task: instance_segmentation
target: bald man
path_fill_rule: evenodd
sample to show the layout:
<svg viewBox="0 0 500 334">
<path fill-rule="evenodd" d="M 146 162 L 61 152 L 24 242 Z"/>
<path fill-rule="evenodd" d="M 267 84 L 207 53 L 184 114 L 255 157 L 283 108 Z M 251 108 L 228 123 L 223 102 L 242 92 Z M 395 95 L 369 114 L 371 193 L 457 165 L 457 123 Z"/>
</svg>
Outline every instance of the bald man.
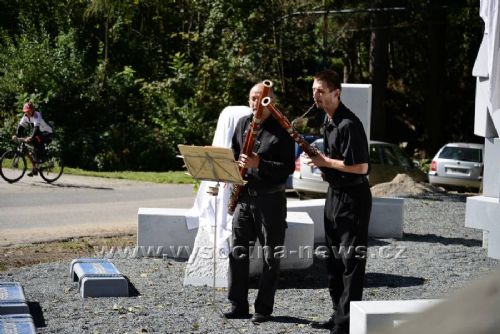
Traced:
<svg viewBox="0 0 500 334">
<path fill-rule="evenodd" d="M 255 313 L 250 321 L 257 323 L 268 321 L 273 311 L 274 300 L 279 274 L 280 257 L 285 236 L 286 225 L 286 207 L 285 184 L 288 177 L 294 170 L 294 142 L 267 109 L 263 110 L 261 129 L 257 135 L 251 155 L 240 154 L 260 97 L 264 87 L 260 82 L 251 88 L 249 95 L 249 105 L 252 110 L 253 114 L 240 119 L 236 127 L 232 140 L 232 148 L 240 167 L 248 168 L 245 178 L 247 182 L 240 195 L 235 211 L 232 223 L 232 230 L 231 251 L 229 257 L 229 281 L 228 298 L 232 306 L 230 311 L 224 314 L 227 319 L 244 318 L 249 317 L 248 289 L 249 275 L 249 251 L 257 238 L 262 248 L 257 252 L 263 259 L 264 264 L 259 284 L 258 294 L 254 304 Z"/>
</svg>

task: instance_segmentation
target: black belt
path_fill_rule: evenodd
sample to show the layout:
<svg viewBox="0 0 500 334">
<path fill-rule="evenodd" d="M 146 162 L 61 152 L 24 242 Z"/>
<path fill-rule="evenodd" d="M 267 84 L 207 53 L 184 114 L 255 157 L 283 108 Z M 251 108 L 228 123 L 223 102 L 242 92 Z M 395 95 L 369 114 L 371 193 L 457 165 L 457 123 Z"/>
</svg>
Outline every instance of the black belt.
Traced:
<svg viewBox="0 0 500 334">
<path fill-rule="evenodd" d="M 245 191 L 244 192 L 250 196 L 256 196 L 267 195 L 285 191 L 285 184 L 281 184 L 283 185 L 269 186 L 268 186 L 264 188 L 255 189 L 255 188 L 246 187 Z"/>
<path fill-rule="evenodd" d="M 368 180 L 366 176 L 362 175 L 355 177 L 351 177 L 347 180 L 338 180 L 335 182 L 329 182 L 330 187 L 334 188 L 335 189 L 343 188 L 355 186 L 365 183 L 365 182 L 368 183 Z"/>
</svg>

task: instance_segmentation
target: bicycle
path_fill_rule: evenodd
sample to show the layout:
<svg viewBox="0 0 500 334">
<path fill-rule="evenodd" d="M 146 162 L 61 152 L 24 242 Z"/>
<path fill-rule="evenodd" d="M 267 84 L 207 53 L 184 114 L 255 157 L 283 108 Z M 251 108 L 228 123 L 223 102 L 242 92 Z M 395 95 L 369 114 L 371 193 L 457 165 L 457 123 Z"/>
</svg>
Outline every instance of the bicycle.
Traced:
<svg viewBox="0 0 500 334">
<path fill-rule="evenodd" d="M 33 156 L 33 147 L 29 145 L 23 138 L 16 138 L 14 141 L 19 144 L 17 148 L 4 153 L 0 159 L 0 175 L 6 182 L 13 183 L 19 181 L 24 175 L 27 169 L 35 166 L 43 180 L 49 183 L 56 181 L 62 175 L 64 167 L 63 161 L 60 157 L 59 153 L 52 147 L 48 146 L 46 150 L 47 152 L 46 159 L 39 163 L 36 162 Z"/>
</svg>

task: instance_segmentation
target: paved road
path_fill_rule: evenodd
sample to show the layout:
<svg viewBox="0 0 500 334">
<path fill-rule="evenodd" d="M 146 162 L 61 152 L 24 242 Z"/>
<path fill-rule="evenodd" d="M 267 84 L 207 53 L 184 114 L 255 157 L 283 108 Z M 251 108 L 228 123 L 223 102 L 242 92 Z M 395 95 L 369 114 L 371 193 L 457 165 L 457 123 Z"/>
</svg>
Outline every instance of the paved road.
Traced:
<svg viewBox="0 0 500 334">
<path fill-rule="evenodd" d="M 138 207 L 158 207 L 187 208 L 192 206 L 195 195 L 192 185 L 183 185 L 157 184 L 110 179 L 67 175 L 63 175 L 54 185 L 46 184 L 40 177 L 31 178 L 25 177 L 19 182 L 14 184 L 9 184 L 0 179 L 0 246 L 5 245 L 49 240 L 86 235 L 99 235 L 115 233 L 128 233 L 136 231 Z"/>
</svg>

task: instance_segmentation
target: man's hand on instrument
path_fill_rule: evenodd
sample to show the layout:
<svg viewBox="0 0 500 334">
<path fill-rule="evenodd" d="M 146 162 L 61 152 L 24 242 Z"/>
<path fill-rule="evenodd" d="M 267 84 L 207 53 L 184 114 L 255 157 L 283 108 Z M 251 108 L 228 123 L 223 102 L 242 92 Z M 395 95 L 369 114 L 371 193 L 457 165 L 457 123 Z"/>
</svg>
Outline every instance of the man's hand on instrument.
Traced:
<svg viewBox="0 0 500 334">
<path fill-rule="evenodd" d="M 327 158 L 324 154 L 320 152 L 320 153 L 313 157 L 310 157 L 306 155 L 305 162 L 308 166 L 315 167 L 323 167 L 327 166 Z"/>
<path fill-rule="evenodd" d="M 260 158 L 256 153 L 252 152 L 250 157 L 249 156 L 245 154 L 241 154 L 238 163 L 240 167 L 245 168 L 258 168 L 258 167 L 260 163 Z"/>
</svg>

